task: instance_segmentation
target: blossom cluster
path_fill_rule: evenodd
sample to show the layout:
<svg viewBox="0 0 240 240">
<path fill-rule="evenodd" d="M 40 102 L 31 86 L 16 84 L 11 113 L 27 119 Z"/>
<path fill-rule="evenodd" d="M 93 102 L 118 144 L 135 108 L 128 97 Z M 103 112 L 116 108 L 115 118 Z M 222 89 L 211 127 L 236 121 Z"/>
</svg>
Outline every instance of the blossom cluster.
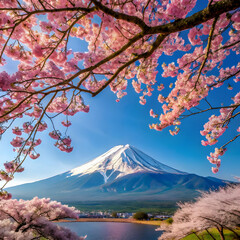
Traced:
<svg viewBox="0 0 240 240">
<path fill-rule="evenodd" d="M 58 220 L 65 218 L 78 218 L 79 211 L 72 207 L 67 206 L 55 201 L 50 201 L 50 199 L 40 199 L 36 197 L 31 200 L 26 201 L 24 200 L 7 200 L 6 196 L 5 199 L 0 201 L 0 236 L 6 239 L 14 239 L 25 240 L 47 238 L 45 239 L 74 240 L 82 240 L 86 237 L 80 237 L 66 228 L 59 226 L 55 223 L 51 221 Z M 0 191 L 0 196 L 2 194 Z"/>
<path fill-rule="evenodd" d="M 179 204 L 179 208 L 176 212 L 173 217 L 173 222 L 171 225 L 167 225 L 161 224 L 160 230 L 164 230 L 164 232 L 158 240 L 165 239 L 180 239 L 190 234 L 193 234 L 198 237 L 202 231 L 211 229 L 212 228 L 216 228 L 222 239 L 224 239 L 223 232 L 223 228 L 230 230 L 233 235 L 238 238 L 238 236 L 234 230 L 238 225 L 240 220 L 239 212 L 240 202 L 240 189 L 239 185 L 234 185 L 223 188 L 221 188 L 217 191 L 214 191 L 203 193 L 192 203 L 188 202 Z M 211 208 L 208 208 L 210 204 Z"/>
</svg>

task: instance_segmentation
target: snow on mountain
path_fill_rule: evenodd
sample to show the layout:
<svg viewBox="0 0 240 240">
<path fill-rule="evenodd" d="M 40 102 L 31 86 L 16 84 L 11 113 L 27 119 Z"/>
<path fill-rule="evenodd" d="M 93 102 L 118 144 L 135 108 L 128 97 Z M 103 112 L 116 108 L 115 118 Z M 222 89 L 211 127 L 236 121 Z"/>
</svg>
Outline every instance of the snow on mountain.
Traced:
<svg viewBox="0 0 240 240">
<path fill-rule="evenodd" d="M 112 148 L 107 152 L 85 164 L 69 171 L 46 179 L 9 188 L 8 191 L 12 193 L 13 198 L 31 199 L 35 196 L 42 197 L 49 197 L 55 200 L 69 202 L 85 201 L 128 200 L 171 200 L 175 201 L 190 200 L 199 195 L 199 190 L 204 191 L 211 189 L 216 189 L 227 184 L 226 182 L 218 179 L 212 178 L 211 179 L 204 177 L 179 171 L 163 164 L 147 155 L 134 147 L 127 145 L 121 145 Z"/>
<path fill-rule="evenodd" d="M 114 173 L 116 175 L 115 179 L 122 177 L 129 174 L 141 172 L 155 172 L 159 173 L 164 172 L 178 174 L 184 174 L 184 173 L 173 168 L 167 166 L 157 161 L 134 147 L 128 144 L 126 145 L 122 145 L 116 146 L 111 149 L 105 153 L 89 162 L 83 165 L 73 169 L 70 172 L 71 176 L 79 175 L 80 176 L 93 173 L 98 171 L 104 178 L 105 184 L 108 180 Z"/>
</svg>

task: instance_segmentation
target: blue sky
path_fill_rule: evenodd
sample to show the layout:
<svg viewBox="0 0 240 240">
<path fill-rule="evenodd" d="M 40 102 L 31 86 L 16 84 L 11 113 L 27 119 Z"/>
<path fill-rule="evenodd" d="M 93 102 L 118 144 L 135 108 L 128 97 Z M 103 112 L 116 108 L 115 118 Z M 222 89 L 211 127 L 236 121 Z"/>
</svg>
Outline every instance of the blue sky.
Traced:
<svg viewBox="0 0 240 240">
<path fill-rule="evenodd" d="M 215 146 L 211 147 L 203 147 L 200 142 L 203 138 L 200 134 L 204 124 L 212 113 L 208 113 L 203 115 L 198 115 L 185 119 L 182 124 L 180 133 L 176 136 L 171 136 L 166 128 L 162 133 L 149 129 L 148 124 L 156 121 L 149 116 L 149 109 L 160 110 L 160 106 L 157 102 L 157 92 L 151 98 L 147 98 L 147 104 L 143 106 L 139 104 L 139 96 L 134 91 L 130 83 L 128 89 L 128 95 L 121 99 L 119 103 L 116 102 L 116 96 L 108 89 L 103 92 L 94 98 L 85 94 L 85 103 L 90 105 L 90 113 L 80 113 L 71 118 L 72 124 L 67 133 L 72 137 L 74 149 L 72 153 L 63 153 L 54 146 L 54 140 L 48 136 L 48 131 L 39 134 L 44 142 L 37 149 L 41 155 L 36 161 L 28 158 L 24 164 L 25 170 L 23 173 L 15 175 L 15 179 L 7 186 L 29 182 L 53 176 L 71 169 L 89 161 L 117 145 L 130 144 L 163 163 L 170 166 L 183 171 L 204 176 L 212 176 L 225 179 L 233 180 L 233 176 L 240 176 L 240 155 L 239 140 L 229 145 L 228 150 L 222 159 L 222 165 L 218 174 L 211 174 L 211 166 L 206 157 Z M 0 159 L 1 165 L 6 161 L 12 160 L 16 154 L 12 152 L 12 147 L 9 143 L 13 137 L 10 131 L 3 136 L 0 142 Z M 240 89 L 235 83 L 233 91 L 228 91 L 227 87 L 217 90 L 215 94 L 210 95 L 210 100 L 215 104 L 230 98 L 233 93 Z M 159 61 L 159 72 L 157 80 L 166 82 L 167 87 L 172 79 L 162 79 L 161 74 L 161 67 L 162 61 L 169 62 L 175 61 L 176 57 L 172 56 Z M 236 130 L 239 119 L 235 119 L 232 124 L 233 126 L 226 135 L 226 139 L 230 140 Z M 3 69 L 9 72 L 14 72 L 16 68 L 16 62 L 9 62 Z M 79 42 L 73 40 L 70 47 L 74 50 L 79 49 Z M 237 56 L 233 55 L 231 59 L 227 64 L 231 65 L 237 61 Z M 56 123 L 56 126 L 62 128 L 60 124 Z M 220 143 L 224 143 L 224 139 L 220 139 Z M 60 116 L 59 122 L 63 120 Z M 198 5 L 196 9 L 201 8 Z"/>
</svg>

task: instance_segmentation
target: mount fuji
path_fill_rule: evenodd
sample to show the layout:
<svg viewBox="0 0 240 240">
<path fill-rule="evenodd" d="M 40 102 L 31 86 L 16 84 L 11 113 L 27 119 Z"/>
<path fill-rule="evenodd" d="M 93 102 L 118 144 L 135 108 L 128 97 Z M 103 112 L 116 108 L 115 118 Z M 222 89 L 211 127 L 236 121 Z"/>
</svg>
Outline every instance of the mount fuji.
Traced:
<svg viewBox="0 0 240 240">
<path fill-rule="evenodd" d="M 63 201 L 75 201 L 118 200 L 188 200 L 194 198 L 199 194 L 199 190 L 204 191 L 211 189 L 215 189 L 221 186 L 225 186 L 227 182 L 216 178 L 204 177 L 180 171 L 163 164 L 134 147 L 127 144 L 116 146 L 100 156 L 85 164 L 64 173 L 46 179 L 9 188 L 8 191 L 12 193 L 14 198 L 19 198 L 28 199 L 35 196 L 42 197 L 49 197 L 56 200 Z"/>
</svg>

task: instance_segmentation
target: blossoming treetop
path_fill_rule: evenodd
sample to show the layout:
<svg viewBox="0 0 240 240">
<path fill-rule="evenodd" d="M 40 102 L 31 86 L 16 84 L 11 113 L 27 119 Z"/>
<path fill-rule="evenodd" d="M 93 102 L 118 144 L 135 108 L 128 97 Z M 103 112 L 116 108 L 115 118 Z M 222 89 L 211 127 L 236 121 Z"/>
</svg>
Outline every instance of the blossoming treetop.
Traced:
<svg viewBox="0 0 240 240">
<path fill-rule="evenodd" d="M 11 59 L 18 62 L 18 71 L 11 75 L 4 71 L 0 72 L 0 88 L 2 92 L 0 99 L 0 112 L 1 134 L 5 133 L 15 119 L 22 118 L 26 121 L 20 126 L 11 129 L 16 136 L 11 142 L 17 154 L 16 159 L 10 162 L 5 163 L 5 170 L 0 171 L 0 178 L 6 182 L 10 181 L 13 177 L 14 173 L 23 171 L 22 164 L 28 155 L 34 159 L 40 156 L 34 149 L 42 142 L 37 137 L 37 133 L 50 128 L 49 136 L 56 141 L 55 145 L 62 151 L 72 152 L 71 139 L 55 128 L 54 124 L 54 117 L 60 114 L 66 115 L 66 121 L 61 122 L 66 128 L 70 126 L 69 116 L 73 116 L 78 112 L 89 112 L 89 106 L 84 102 L 83 95 L 88 94 L 94 97 L 108 87 L 117 95 L 117 101 L 127 94 L 126 89 L 128 84 L 132 84 L 136 92 L 140 94 L 140 103 L 145 105 L 147 97 L 152 95 L 155 90 L 161 91 L 165 84 L 157 74 L 157 67 L 162 55 L 171 56 L 177 51 L 182 52 L 182 56 L 168 65 L 162 64 L 163 72 L 162 77 L 173 77 L 175 81 L 172 90 L 167 97 L 159 94 L 158 100 L 162 105 L 163 112 L 159 115 L 154 112 L 158 109 L 149 111 L 151 116 L 160 119 L 158 123 L 149 126 L 159 131 L 169 126 L 176 125 L 170 132 L 173 136 L 178 133 L 181 119 L 189 115 L 219 109 L 220 115 L 210 117 L 201 134 L 207 137 L 201 144 L 205 145 L 213 145 L 226 130 L 231 120 L 239 114 L 240 92 L 233 96 L 231 104 L 220 106 L 212 106 L 207 100 L 208 93 L 233 81 L 239 84 L 240 63 L 225 69 L 220 67 L 224 61 L 228 61 L 229 55 L 239 54 L 240 40 L 240 0 L 210 0 L 202 11 L 194 13 L 192 11 L 198 0 L 136 0 L 122 1 L 106 0 L 102 1 L 56 0 L 0 0 L 0 61 L 3 66 Z M 239 137 L 240 128 L 237 128 L 235 137 L 211 154 L 209 161 L 217 166 L 212 171 L 217 172 L 220 165 L 219 156 L 225 152 L 228 143 Z M 74 52 L 70 49 L 69 42 L 70 37 L 88 42 L 87 52 Z M 201 100 L 207 102 L 208 108 L 187 112 L 198 105 Z M 10 197 L 2 189 L 1 195 L 4 199 Z M 188 39 L 179 36 L 182 31 L 186 32 Z"/>
<path fill-rule="evenodd" d="M 207 193 L 202 193 L 200 197 L 197 198 L 195 202 L 179 203 L 179 209 L 175 213 L 173 217 L 173 225 L 166 225 L 162 224 L 159 230 L 163 230 L 164 232 L 158 240 L 169 239 L 181 239 L 189 235 L 194 234 L 197 239 L 202 239 L 197 235 L 206 231 L 210 235 L 213 240 L 216 239 L 209 230 L 215 228 L 218 232 L 221 240 L 225 240 L 225 234 L 224 230 L 227 230 L 231 232 L 233 236 L 232 239 L 240 239 L 239 231 L 236 231 L 238 224 L 239 226 L 240 218 L 239 210 L 240 204 L 240 189 L 239 185 L 229 185 L 228 187 L 219 189 L 219 191 L 211 191 Z M 211 208 L 208 206 L 211 205 Z"/>
<path fill-rule="evenodd" d="M 67 205 L 62 205 L 58 202 L 54 201 L 50 201 L 50 199 L 39 199 L 36 197 L 31 200 L 26 201 L 24 200 L 0 200 L 0 233 L 1 239 L 34 240 L 44 239 L 67 240 L 65 239 L 74 240 L 84 240 L 86 237 L 80 237 L 75 233 L 64 227 L 59 226 L 52 221 L 60 220 L 66 218 L 78 218 L 79 211 L 72 207 L 68 207 Z"/>
</svg>

